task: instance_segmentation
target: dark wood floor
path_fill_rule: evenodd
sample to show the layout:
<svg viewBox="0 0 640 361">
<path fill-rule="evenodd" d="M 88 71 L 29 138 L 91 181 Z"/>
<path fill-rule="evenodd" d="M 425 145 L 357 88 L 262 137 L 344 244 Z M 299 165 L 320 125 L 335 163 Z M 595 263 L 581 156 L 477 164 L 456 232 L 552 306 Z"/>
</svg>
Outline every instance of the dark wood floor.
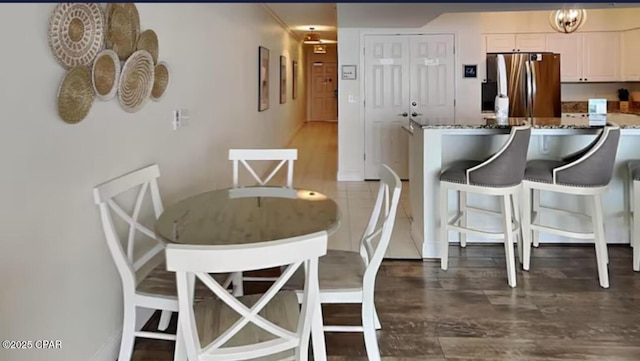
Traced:
<svg viewBox="0 0 640 361">
<path fill-rule="evenodd" d="M 441 271 L 437 261 L 384 261 L 377 279 L 376 302 L 383 329 L 377 333 L 383 361 L 434 360 L 477 361 L 481 360 L 510 361 L 561 360 L 640 361 L 640 273 L 632 272 L 631 249 L 627 246 L 609 246 L 611 288 L 606 290 L 599 288 L 593 246 L 559 246 L 543 245 L 535 251 L 530 272 L 518 271 L 518 287 L 512 290 L 507 286 L 503 246 L 469 246 L 464 250 L 452 245 L 449 271 Z M 329 361 L 366 360 L 363 338 L 359 333 L 326 333 Z M 173 352 L 173 342 L 138 339 L 133 361 L 171 361 Z M 326 323 L 356 324 L 359 320 L 359 307 L 338 305 L 324 308 Z M 175 319 L 170 327 L 175 330 Z"/>
</svg>

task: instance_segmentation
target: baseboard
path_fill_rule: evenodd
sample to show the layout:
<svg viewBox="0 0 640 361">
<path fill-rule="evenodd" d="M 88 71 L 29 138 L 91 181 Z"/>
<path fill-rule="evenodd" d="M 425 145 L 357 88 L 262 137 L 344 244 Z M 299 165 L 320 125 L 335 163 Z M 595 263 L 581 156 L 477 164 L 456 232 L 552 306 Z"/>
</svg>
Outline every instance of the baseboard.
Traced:
<svg viewBox="0 0 640 361">
<path fill-rule="evenodd" d="M 122 333 L 122 329 L 117 329 L 98 350 L 90 360 L 91 361 L 116 361 L 119 353 Z M 155 310 L 151 309 L 143 309 L 139 308 L 137 311 L 136 330 L 140 330 L 145 325 L 154 314 Z"/>
<path fill-rule="evenodd" d="M 364 180 L 362 176 L 359 172 L 338 172 L 337 177 L 337 181 L 362 181 Z"/>
<path fill-rule="evenodd" d="M 113 361 L 117 360 L 119 351 L 122 331 L 118 329 L 113 332 L 113 333 L 94 355 L 89 361 Z"/>
</svg>

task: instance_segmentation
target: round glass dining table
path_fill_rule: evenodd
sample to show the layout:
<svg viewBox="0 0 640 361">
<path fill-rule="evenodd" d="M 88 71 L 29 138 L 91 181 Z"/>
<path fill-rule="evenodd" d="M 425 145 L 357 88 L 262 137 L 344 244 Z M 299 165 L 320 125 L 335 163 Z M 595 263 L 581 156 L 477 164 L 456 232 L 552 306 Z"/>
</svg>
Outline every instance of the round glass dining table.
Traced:
<svg viewBox="0 0 640 361">
<path fill-rule="evenodd" d="M 278 187 L 244 187 L 239 188 L 215 190 L 190 197 L 166 208 L 154 225 L 158 236 L 168 242 L 197 245 L 213 245 L 246 244 L 271 241 L 323 231 L 332 234 L 340 224 L 340 210 L 335 201 L 323 194 L 315 191 Z"/>
</svg>

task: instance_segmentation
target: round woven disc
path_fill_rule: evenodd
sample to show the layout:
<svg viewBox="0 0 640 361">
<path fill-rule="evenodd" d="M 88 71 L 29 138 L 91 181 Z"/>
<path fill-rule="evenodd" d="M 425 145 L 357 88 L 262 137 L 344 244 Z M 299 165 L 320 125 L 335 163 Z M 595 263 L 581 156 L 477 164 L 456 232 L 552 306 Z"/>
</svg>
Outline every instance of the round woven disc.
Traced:
<svg viewBox="0 0 640 361">
<path fill-rule="evenodd" d="M 131 3 L 108 3 L 106 11 L 106 16 L 107 22 L 105 39 L 107 48 L 114 50 L 118 55 L 120 60 L 125 60 L 135 51 L 140 30 L 140 26 L 139 15 L 135 4 Z"/>
<path fill-rule="evenodd" d="M 102 11 L 97 3 L 60 3 L 55 8 L 50 18 L 48 38 L 51 49 L 58 62 L 66 69 L 76 66 L 89 66 L 104 45 L 104 20 Z"/>
<path fill-rule="evenodd" d="M 115 96 L 118 86 L 118 81 L 120 74 L 120 61 L 117 55 L 114 51 L 107 49 L 98 54 L 92 68 L 92 82 L 95 93 L 98 98 L 102 100 L 110 100 Z"/>
<path fill-rule="evenodd" d="M 119 82 L 118 93 L 118 98 L 122 108 L 128 112 L 135 112 L 142 108 L 148 99 L 152 90 L 154 78 L 154 69 L 153 60 L 150 54 L 145 50 L 139 50 L 134 53 L 128 58 L 123 67 Z"/>
<path fill-rule="evenodd" d="M 66 74 L 58 90 L 57 101 L 58 114 L 63 121 L 73 124 L 77 123 L 84 119 L 88 114 L 93 102 L 94 96 L 91 80 L 91 75 L 89 70 L 85 67 L 81 66 L 77 66 L 69 70 Z"/>
<path fill-rule="evenodd" d="M 150 96 L 153 101 L 159 101 L 163 97 L 165 92 L 169 85 L 170 81 L 170 71 L 167 64 L 165 62 L 161 62 L 155 66 L 154 75 L 154 81 L 152 91 Z"/>
<path fill-rule="evenodd" d="M 155 64 L 157 64 L 159 51 L 158 48 L 158 39 L 156 33 L 152 30 L 146 30 L 141 33 L 138 39 L 137 46 L 137 50 L 145 50 L 149 52 L 152 56 Z"/>
</svg>

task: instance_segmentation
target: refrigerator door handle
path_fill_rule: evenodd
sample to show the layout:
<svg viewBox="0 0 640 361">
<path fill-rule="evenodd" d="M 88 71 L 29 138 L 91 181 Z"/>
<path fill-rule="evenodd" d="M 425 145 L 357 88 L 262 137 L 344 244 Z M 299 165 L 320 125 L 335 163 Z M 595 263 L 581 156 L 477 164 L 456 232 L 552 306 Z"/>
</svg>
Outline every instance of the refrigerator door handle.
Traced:
<svg viewBox="0 0 640 361">
<path fill-rule="evenodd" d="M 530 62 L 527 60 L 525 61 L 526 83 L 526 112 L 528 117 L 531 117 L 532 113 L 532 91 L 531 70 L 531 66 Z"/>
<path fill-rule="evenodd" d="M 535 64 L 531 63 L 530 67 L 531 75 L 531 92 L 532 94 L 530 100 L 531 98 L 531 116 L 533 117 L 534 114 L 535 104 L 534 102 L 537 94 L 537 88 L 536 73 Z"/>
</svg>

